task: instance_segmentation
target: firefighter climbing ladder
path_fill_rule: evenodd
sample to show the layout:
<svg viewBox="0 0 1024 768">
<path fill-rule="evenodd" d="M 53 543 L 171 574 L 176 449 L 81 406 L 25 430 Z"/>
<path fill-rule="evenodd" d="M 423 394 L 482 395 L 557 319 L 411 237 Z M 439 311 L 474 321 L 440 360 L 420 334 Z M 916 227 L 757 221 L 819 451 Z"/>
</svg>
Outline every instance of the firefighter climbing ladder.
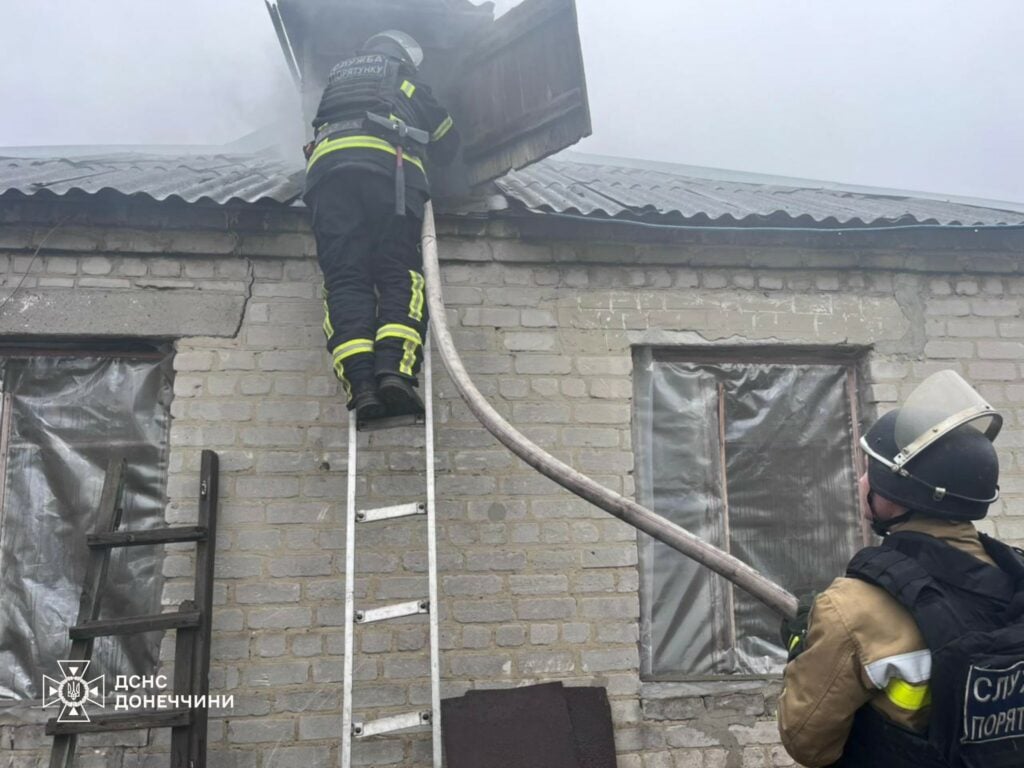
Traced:
<svg viewBox="0 0 1024 768">
<path fill-rule="evenodd" d="M 75 667 L 74 661 L 89 662 L 96 637 L 129 635 L 159 630 L 176 630 L 173 685 L 175 697 L 188 697 L 189 703 L 208 694 L 211 622 L 218 485 L 218 455 L 204 449 L 201 464 L 198 525 L 134 531 L 120 530 L 125 486 L 126 460 L 111 459 L 105 476 L 97 518 L 96 533 L 88 537 L 89 557 L 76 625 L 69 628 L 72 646 L 63 668 L 66 674 Z M 185 542 L 196 543 L 194 599 L 182 601 L 177 612 L 113 619 L 99 619 L 101 603 L 112 548 Z M 207 709 L 206 705 L 146 712 L 129 712 L 63 722 L 64 717 L 48 720 L 45 733 L 54 737 L 49 768 L 67 768 L 73 764 L 78 734 L 165 727 L 172 728 L 170 762 L 171 768 L 202 768 L 206 765 Z"/>
<path fill-rule="evenodd" d="M 423 501 L 372 509 L 358 510 L 356 502 L 358 429 L 355 418 L 350 418 L 348 448 L 345 586 L 345 644 L 341 767 L 348 768 L 352 765 L 352 740 L 367 738 L 427 725 L 431 725 L 433 768 L 441 768 L 440 676 L 438 620 L 436 608 L 438 601 L 432 379 L 429 340 L 425 345 L 422 371 L 425 414 L 423 418 L 398 417 L 394 419 L 383 419 L 367 424 L 365 430 L 390 428 L 412 424 L 423 424 L 425 435 L 425 497 Z M 431 696 L 431 708 L 365 721 L 356 718 L 353 711 L 354 624 L 367 624 L 423 613 L 429 614 L 429 633 Z M 354 591 L 357 528 L 364 525 L 411 524 L 397 522 L 404 518 L 426 516 L 428 597 L 366 610 L 355 606 Z"/>
</svg>

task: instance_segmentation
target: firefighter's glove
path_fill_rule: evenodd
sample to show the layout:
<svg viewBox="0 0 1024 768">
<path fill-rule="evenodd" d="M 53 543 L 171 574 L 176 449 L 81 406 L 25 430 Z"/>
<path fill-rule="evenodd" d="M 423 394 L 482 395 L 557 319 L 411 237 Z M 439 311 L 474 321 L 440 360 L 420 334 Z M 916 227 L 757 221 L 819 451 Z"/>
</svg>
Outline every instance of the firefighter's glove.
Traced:
<svg viewBox="0 0 1024 768">
<path fill-rule="evenodd" d="M 303 153 L 306 159 L 309 160 L 313 153 L 315 146 L 315 142 L 311 141 L 303 146 Z"/>
<path fill-rule="evenodd" d="M 784 618 L 781 623 L 780 634 L 783 646 L 788 652 L 788 661 L 795 659 L 805 648 L 810 612 L 817 593 L 812 592 L 806 594 L 800 598 L 796 616 L 792 618 Z"/>
</svg>

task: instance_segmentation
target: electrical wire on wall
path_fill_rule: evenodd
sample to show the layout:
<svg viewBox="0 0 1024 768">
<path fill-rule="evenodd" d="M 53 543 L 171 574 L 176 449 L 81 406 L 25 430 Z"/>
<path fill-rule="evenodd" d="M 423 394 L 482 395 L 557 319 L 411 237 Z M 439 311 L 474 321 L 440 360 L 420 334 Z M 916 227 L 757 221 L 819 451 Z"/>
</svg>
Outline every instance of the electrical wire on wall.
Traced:
<svg viewBox="0 0 1024 768">
<path fill-rule="evenodd" d="M 562 212 L 533 210 L 533 213 L 549 218 L 579 221 L 591 224 L 611 224 L 626 227 L 681 231 L 783 233 L 851 234 L 867 232 L 891 232 L 913 230 L 1006 231 L 1024 230 L 1024 225 L 1016 224 L 951 224 L 927 223 L 826 227 L 741 225 L 690 224 L 652 222 L 634 219 L 595 216 Z"/>
<path fill-rule="evenodd" d="M 0 316 L 2 316 L 4 310 L 8 304 L 22 288 L 32 269 L 42 249 L 52 234 L 58 230 L 71 216 L 65 216 L 50 228 L 46 233 L 35 250 L 25 271 L 17 285 L 10 293 L 0 304 Z"/>
</svg>

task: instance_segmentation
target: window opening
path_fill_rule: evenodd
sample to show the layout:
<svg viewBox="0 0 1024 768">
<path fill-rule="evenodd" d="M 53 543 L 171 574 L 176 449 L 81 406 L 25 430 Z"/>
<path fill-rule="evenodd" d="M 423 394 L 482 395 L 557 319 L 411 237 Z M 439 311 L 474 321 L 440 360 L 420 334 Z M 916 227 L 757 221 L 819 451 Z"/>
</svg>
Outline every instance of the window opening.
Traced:
<svg viewBox="0 0 1024 768">
<path fill-rule="evenodd" d="M 868 538 L 859 516 L 856 485 L 858 475 L 856 358 L 801 353 L 771 356 L 762 350 L 714 355 L 644 349 L 635 353 L 637 486 L 640 502 L 736 556 L 797 593 L 822 588 L 842 573 L 849 558 Z M 640 534 L 642 675 L 649 680 L 691 679 L 702 676 L 775 674 L 781 670 L 786 656 L 778 643 L 778 619 L 771 611 L 727 581 L 650 538 Z"/>
</svg>

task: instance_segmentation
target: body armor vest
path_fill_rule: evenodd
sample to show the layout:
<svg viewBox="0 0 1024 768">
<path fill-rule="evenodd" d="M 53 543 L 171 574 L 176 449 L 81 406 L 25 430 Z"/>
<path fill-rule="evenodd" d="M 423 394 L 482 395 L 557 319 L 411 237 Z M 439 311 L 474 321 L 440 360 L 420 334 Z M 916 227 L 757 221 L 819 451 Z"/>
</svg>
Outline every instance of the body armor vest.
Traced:
<svg viewBox="0 0 1024 768">
<path fill-rule="evenodd" d="M 932 699 L 928 733 L 922 735 L 896 725 L 868 704 L 859 710 L 837 768 L 1007 768 L 1024 765 L 1024 561 L 1017 551 L 981 533 L 980 540 L 998 569 L 929 535 L 913 532 L 900 532 L 888 535 L 881 546 L 864 549 L 853 558 L 846 574 L 883 588 L 911 613 L 933 656 L 929 685 Z"/>
<path fill-rule="evenodd" d="M 340 62 L 332 69 L 314 121 L 315 125 L 340 122 L 350 119 L 363 118 L 368 111 L 386 117 L 393 115 L 414 128 L 422 128 L 410 101 L 399 88 L 404 80 L 401 61 L 380 53 L 367 53 L 350 57 Z"/>
</svg>

